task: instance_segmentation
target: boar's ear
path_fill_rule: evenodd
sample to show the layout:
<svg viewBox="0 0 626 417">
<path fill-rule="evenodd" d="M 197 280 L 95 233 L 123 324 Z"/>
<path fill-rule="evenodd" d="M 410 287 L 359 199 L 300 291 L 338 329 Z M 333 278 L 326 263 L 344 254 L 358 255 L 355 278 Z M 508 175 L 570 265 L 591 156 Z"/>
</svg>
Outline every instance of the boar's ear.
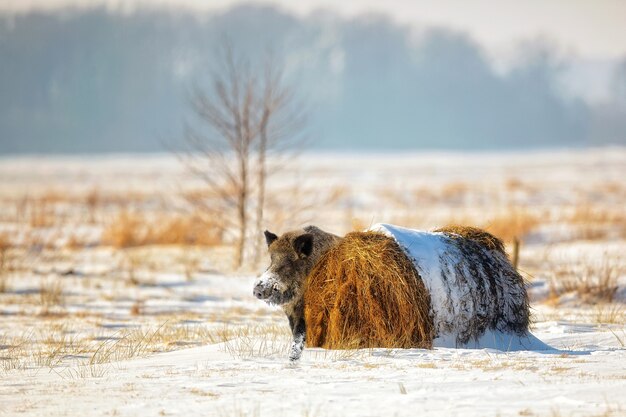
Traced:
<svg viewBox="0 0 626 417">
<path fill-rule="evenodd" d="M 313 245 L 313 234 L 306 233 L 297 237 L 294 241 L 293 245 L 295 250 L 298 255 L 304 257 L 308 257 L 312 253 Z"/>
<path fill-rule="evenodd" d="M 264 233 L 266 241 L 268 248 L 271 244 L 273 242 L 278 239 L 278 236 L 272 233 L 267 230 L 266 229 Z"/>
</svg>

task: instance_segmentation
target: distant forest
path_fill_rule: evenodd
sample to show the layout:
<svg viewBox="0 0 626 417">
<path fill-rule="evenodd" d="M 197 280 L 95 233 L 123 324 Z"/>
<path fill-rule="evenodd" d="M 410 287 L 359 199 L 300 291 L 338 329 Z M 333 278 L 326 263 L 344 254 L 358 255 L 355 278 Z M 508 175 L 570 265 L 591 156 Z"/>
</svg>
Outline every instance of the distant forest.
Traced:
<svg viewBox="0 0 626 417">
<path fill-rule="evenodd" d="M 563 64 L 550 50 L 538 44 L 527 49 L 519 63 L 504 74 L 494 70 L 480 45 L 464 34 L 441 28 L 410 29 L 382 16 L 365 16 L 349 19 L 321 11 L 302 19 L 270 7 L 243 6 L 216 13 L 200 14 L 188 11 L 141 10 L 128 14 L 96 9 L 0 16 L 0 153 L 61 153 L 163 151 L 165 143 L 173 147 L 180 146 L 184 122 L 191 116 L 188 99 L 191 88 L 207 83 L 217 45 L 229 38 L 238 54 L 248 57 L 253 68 L 262 68 L 262 57 L 268 50 L 283 63 L 286 74 L 307 107 L 310 148 L 334 150 L 467 149 L 502 149 L 626 144 L 626 57 L 614 75 L 612 99 L 601 103 L 590 103 L 562 92 L 558 80 Z"/>
</svg>

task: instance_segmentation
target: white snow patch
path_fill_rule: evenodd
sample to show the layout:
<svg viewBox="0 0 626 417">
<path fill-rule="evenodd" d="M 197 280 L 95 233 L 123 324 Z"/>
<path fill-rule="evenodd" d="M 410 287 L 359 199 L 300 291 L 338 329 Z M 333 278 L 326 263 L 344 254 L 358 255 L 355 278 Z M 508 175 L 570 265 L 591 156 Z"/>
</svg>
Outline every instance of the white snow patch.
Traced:
<svg viewBox="0 0 626 417">
<path fill-rule="evenodd" d="M 456 335 L 449 334 L 436 338 L 433 342 L 433 347 L 475 349 L 494 349 L 507 352 L 524 350 L 533 351 L 554 351 L 554 348 L 546 344 L 529 332 L 524 336 L 492 330 L 488 330 L 477 340 L 471 340 L 466 344 L 459 346 L 456 340 Z"/>
</svg>

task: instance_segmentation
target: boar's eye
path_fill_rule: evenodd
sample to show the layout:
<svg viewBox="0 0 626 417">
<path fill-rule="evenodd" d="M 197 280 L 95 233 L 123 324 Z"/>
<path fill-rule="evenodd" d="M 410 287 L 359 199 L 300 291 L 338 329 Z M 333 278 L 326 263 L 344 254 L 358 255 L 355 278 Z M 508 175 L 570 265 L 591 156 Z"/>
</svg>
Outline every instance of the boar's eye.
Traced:
<svg viewBox="0 0 626 417">
<path fill-rule="evenodd" d="M 292 268 L 290 264 L 288 263 L 283 263 L 276 268 L 276 272 L 280 275 L 283 276 L 287 276 L 291 274 L 292 270 Z"/>
</svg>

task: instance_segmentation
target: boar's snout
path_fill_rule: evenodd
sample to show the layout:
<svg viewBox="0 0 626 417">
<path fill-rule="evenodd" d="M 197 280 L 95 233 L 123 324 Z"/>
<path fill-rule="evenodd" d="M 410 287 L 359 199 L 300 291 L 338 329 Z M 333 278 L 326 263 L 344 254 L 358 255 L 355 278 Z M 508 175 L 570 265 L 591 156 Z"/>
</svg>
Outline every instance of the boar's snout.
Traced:
<svg viewBox="0 0 626 417">
<path fill-rule="evenodd" d="M 273 274 L 269 274 L 266 272 L 255 283 L 253 291 L 253 295 L 257 298 L 262 300 L 266 300 L 271 297 L 273 293 L 277 291 L 276 286 L 276 278 Z"/>
<path fill-rule="evenodd" d="M 263 300 L 261 299 L 267 298 L 265 295 L 264 287 L 260 281 L 257 281 L 257 282 L 254 287 L 253 291 L 253 295 L 257 298 Z"/>
</svg>

